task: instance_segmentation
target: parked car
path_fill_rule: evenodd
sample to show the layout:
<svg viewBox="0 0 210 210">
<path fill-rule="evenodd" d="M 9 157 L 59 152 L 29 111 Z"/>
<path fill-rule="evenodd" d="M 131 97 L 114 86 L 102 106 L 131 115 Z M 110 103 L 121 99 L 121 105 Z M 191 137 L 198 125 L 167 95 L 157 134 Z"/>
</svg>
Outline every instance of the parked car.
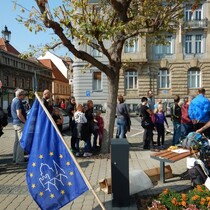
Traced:
<svg viewBox="0 0 210 210">
<path fill-rule="evenodd" d="M 69 116 L 63 109 L 59 108 L 60 112 L 62 115 L 64 120 L 63 125 L 62 131 L 63 129 L 63 131 L 69 129 Z"/>
<path fill-rule="evenodd" d="M 63 131 L 69 129 L 69 116 L 63 109 L 59 108 L 58 108 L 63 117 L 64 120 L 63 125 L 62 131 L 63 129 Z M 30 111 L 29 109 L 27 112 L 27 117 L 29 115 Z"/>
<path fill-rule="evenodd" d="M 101 113 L 105 113 L 106 111 L 102 104 L 94 104 L 93 110 L 94 112 L 99 111 L 101 111 Z"/>
</svg>

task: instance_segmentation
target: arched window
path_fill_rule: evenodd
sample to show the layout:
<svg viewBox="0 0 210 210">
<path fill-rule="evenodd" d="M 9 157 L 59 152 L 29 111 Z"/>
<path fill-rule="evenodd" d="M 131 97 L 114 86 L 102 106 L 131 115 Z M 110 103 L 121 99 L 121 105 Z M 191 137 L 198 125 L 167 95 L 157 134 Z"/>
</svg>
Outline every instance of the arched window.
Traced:
<svg viewBox="0 0 210 210">
<path fill-rule="evenodd" d="M 168 69 L 160 69 L 159 72 L 159 88 L 170 88 L 170 74 Z"/>
<path fill-rule="evenodd" d="M 188 88 L 199 88 L 201 84 L 201 81 L 200 70 L 196 68 L 193 68 L 189 70 L 188 73 Z"/>
<path fill-rule="evenodd" d="M 136 70 L 127 70 L 125 74 L 125 88 L 128 89 L 137 89 L 137 86 L 138 74 Z"/>
</svg>

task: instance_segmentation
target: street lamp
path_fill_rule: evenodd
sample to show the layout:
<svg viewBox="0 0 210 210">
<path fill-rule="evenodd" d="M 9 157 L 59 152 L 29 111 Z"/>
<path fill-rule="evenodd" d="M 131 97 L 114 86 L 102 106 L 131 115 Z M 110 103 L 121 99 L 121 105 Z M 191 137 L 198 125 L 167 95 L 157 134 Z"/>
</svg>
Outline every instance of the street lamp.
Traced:
<svg viewBox="0 0 210 210">
<path fill-rule="evenodd" d="M 33 91 L 36 92 L 37 92 L 37 75 L 35 70 L 34 72 L 33 85 Z"/>
<path fill-rule="evenodd" d="M 9 31 L 6 25 L 5 26 L 4 30 L 2 30 L 2 38 L 6 41 L 4 42 L 9 43 L 11 35 L 11 31 Z"/>
</svg>

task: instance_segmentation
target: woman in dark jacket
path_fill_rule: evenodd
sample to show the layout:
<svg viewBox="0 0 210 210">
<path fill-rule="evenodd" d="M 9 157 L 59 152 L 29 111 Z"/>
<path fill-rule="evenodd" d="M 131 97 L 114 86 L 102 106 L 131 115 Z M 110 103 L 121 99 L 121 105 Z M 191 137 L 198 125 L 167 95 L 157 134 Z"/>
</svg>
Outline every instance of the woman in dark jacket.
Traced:
<svg viewBox="0 0 210 210">
<path fill-rule="evenodd" d="M 118 103 L 116 108 L 117 122 L 117 131 L 116 138 L 126 138 L 126 134 L 128 130 L 129 132 L 130 123 L 129 108 L 128 110 L 127 104 L 123 101 L 125 101 L 122 95 L 119 95 L 118 98 Z"/>
<path fill-rule="evenodd" d="M 154 125 L 152 121 L 151 116 L 153 112 L 149 109 L 148 104 L 148 99 L 146 97 L 142 97 L 141 101 L 142 103 L 140 110 L 140 113 L 142 117 L 142 126 L 144 129 L 143 140 L 144 144 L 143 149 L 150 149 L 150 144 L 152 143 L 153 137 L 153 133 Z"/>
<path fill-rule="evenodd" d="M 93 102 L 92 100 L 88 100 L 87 103 L 87 107 L 85 111 L 85 116 L 87 120 L 87 125 L 84 132 L 85 134 L 85 140 L 84 155 L 85 157 L 90 156 L 92 155 L 91 150 L 92 150 L 91 141 L 91 136 L 93 129 L 93 122 L 94 118 L 93 113 Z"/>
</svg>

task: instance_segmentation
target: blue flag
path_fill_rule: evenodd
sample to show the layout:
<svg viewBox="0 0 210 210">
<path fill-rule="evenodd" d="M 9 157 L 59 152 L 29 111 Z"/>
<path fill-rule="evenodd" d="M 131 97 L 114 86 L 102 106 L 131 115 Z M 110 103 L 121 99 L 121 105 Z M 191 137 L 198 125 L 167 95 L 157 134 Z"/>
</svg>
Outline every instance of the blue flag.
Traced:
<svg viewBox="0 0 210 210">
<path fill-rule="evenodd" d="M 29 190 L 33 198 L 41 209 L 47 210 L 48 209 L 54 210 L 59 209 L 76 198 L 89 189 L 76 165 L 61 138 L 58 134 L 38 100 L 36 100 L 33 105 L 25 125 L 20 143 L 24 150 L 29 153 L 29 158 L 26 175 L 27 182 Z"/>
</svg>

